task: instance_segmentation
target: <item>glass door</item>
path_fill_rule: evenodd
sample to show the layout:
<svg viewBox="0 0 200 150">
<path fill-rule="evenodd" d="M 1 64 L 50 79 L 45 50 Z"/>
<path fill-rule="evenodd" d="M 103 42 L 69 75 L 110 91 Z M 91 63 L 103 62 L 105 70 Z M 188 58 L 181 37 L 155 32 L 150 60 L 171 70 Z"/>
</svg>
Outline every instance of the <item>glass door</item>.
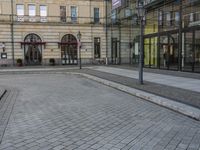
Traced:
<svg viewBox="0 0 200 150">
<path fill-rule="evenodd" d="M 195 51 L 194 49 L 195 52 L 194 57 L 195 57 L 194 60 L 195 58 L 194 63 L 195 61 L 194 68 L 195 73 L 196 72 L 200 72 L 200 30 L 193 32 L 195 33 L 194 46 Z"/>
<path fill-rule="evenodd" d="M 145 38 L 144 41 L 144 64 L 146 67 L 155 68 L 157 67 L 157 37 L 153 37 L 149 38 Z"/>
<path fill-rule="evenodd" d="M 118 49 L 119 45 L 119 41 L 118 43 L 117 38 L 112 38 L 112 43 L 111 58 L 111 63 L 114 64 L 119 64 L 119 47 Z"/>
<path fill-rule="evenodd" d="M 169 37 L 169 69 L 172 70 L 178 70 L 178 34 L 170 34 Z"/>
<path fill-rule="evenodd" d="M 161 36 L 160 39 L 160 60 L 159 58 L 160 64 L 160 68 L 163 69 L 169 69 L 169 52 L 168 41 L 168 37 L 166 36 Z"/>
<path fill-rule="evenodd" d="M 177 70 L 178 68 L 178 34 L 169 34 L 165 36 L 161 36 L 160 39 L 160 60 L 159 58 L 160 64 L 160 68 L 162 69 L 166 69 Z"/>
<path fill-rule="evenodd" d="M 182 69 L 184 71 L 194 71 L 194 52 L 193 37 L 194 39 L 193 34 L 194 36 L 193 31 L 191 31 L 189 32 L 184 33 L 184 52 L 183 56 L 184 56 L 183 60 Z"/>
</svg>

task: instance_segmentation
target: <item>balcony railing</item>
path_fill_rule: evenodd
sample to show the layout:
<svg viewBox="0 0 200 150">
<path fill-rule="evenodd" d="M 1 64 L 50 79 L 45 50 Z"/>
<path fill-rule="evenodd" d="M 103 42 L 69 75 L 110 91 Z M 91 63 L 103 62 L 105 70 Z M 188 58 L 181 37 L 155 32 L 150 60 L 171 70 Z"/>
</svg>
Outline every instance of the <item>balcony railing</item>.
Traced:
<svg viewBox="0 0 200 150">
<path fill-rule="evenodd" d="M 53 23 L 70 24 L 104 24 L 105 20 L 105 18 L 98 18 L 98 22 L 96 18 L 92 17 L 73 17 L 69 16 L 65 17 L 61 16 L 46 16 L 48 17 L 40 16 L 16 16 L 16 14 L 13 18 L 14 23 L 15 22 L 24 23 Z M 0 15 L 0 23 L 3 22 L 11 22 L 12 19 L 11 15 Z"/>
</svg>

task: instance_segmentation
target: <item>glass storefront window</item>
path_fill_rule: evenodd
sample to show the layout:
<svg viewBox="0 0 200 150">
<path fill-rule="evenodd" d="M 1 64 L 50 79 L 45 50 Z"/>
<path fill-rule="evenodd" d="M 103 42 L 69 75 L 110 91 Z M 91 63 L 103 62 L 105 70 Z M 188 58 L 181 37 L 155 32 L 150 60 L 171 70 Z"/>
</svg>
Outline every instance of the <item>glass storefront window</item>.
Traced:
<svg viewBox="0 0 200 150">
<path fill-rule="evenodd" d="M 161 36 L 160 39 L 160 68 L 167 69 L 177 70 L 178 68 L 178 35 L 176 34 L 168 34 L 165 36 Z"/>
<path fill-rule="evenodd" d="M 161 36 L 160 39 L 160 60 L 159 58 L 160 62 L 160 68 L 167 69 L 168 67 L 169 54 L 168 51 L 168 37 L 166 36 Z"/>
<path fill-rule="evenodd" d="M 196 72 L 200 72 L 200 30 L 198 31 L 196 31 L 195 34 L 194 46 L 195 50 L 195 55 L 194 58 L 195 56 L 194 60 L 195 58 L 194 71 Z"/>
<path fill-rule="evenodd" d="M 184 55 L 183 60 L 184 62 L 182 68 L 185 71 L 192 71 L 194 68 L 194 57 L 193 52 L 194 54 L 193 45 L 193 31 L 189 32 L 186 32 L 184 35 L 184 50 L 183 57 Z"/>
<path fill-rule="evenodd" d="M 144 65 L 152 68 L 156 68 L 157 66 L 157 49 L 158 51 L 157 46 L 157 37 L 153 37 L 151 38 L 146 38 L 144 41 Z"/>
<path fill-rule="evenodd" d="M 150 64 L 150 58 L 149 60 L 150 56 L 150 39 L 148 38 L 147 37 L 144 41 L 144 65 L 148 67 Z"/>
</svg>

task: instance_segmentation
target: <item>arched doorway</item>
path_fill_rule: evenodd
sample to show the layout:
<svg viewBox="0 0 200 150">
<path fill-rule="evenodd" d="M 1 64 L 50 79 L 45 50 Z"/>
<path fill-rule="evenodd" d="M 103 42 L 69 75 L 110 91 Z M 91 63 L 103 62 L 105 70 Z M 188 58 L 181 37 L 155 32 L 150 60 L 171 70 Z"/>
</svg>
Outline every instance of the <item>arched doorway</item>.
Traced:
<svg viewBox="0 0 200 150">
<path fill-rule="evenodd" d="M 66 36 L 65 34 L 61 40 L 61 54 L 62 64 L 65 65 L 70 65 L 77 64 L 77 49 L 78 43 L 76 37 L 71 34 L 66 34 Z"/>
<path fill-rule="evenodd" d="M 32 33 L 32 34 L 27 35 L 24 40 L 25 50 L 24 49 L 25 60 L 25 64 L 28 65 L 40 65 L 42 60 L 42 44 L 41 46 L 42 41 L 40 37 L 37 35 Z"/>
</svg>

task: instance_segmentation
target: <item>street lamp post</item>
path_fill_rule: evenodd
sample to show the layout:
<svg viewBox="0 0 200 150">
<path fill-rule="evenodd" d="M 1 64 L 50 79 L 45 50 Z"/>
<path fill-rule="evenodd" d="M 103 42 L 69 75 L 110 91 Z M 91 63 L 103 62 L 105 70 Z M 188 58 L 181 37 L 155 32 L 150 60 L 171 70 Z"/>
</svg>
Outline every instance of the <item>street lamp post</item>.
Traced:
<svg viewBox="0 0 200 150">
<path fill-rule="evenodd" d="M 144 28 L 144 22 L 145 10 L 143 4 L 144 3 L 140 0 L 137 1 L 137 6 L 136 6 L 138 18 L 140 21 L 140 48 L 139 63 L 139 83 L 142 84 L 143 84 L 143 68 L 144 56 L 143 58 L 144 54 L 143 36 Z"/>
<path fill-rule="evenodd" d="M 81 62 L 81 51 L 80 47 L 81 37 L 82 36 L 80 32 L 80 30 L 77 34 L 77 38 L 79 43 L 78 43 L 79 57 L 79 68 L 82 69 Z"/>
</svg>

